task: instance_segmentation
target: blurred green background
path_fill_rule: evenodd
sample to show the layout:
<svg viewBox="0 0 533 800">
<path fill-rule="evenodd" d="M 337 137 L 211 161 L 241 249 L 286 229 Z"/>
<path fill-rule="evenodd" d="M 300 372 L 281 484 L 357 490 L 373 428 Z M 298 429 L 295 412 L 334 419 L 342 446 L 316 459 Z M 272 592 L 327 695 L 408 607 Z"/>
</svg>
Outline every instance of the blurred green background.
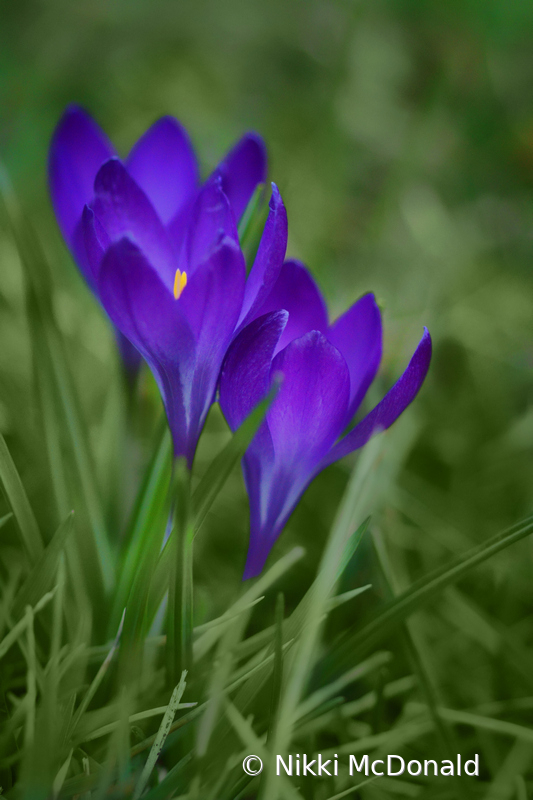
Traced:
<svg viewBox="0 0 533 800">
<path fill-rule="evenodd" d="M 529 514 L 533 504 L 533 4 L 522 0 L 370 0 L 154 0 L 146 1 L 1 0 L 0 5 L 0 157 L 52 260 L 54 309 L 82 402 L 106 513 L 119 538 L 129 501 L 151 450 L 160 407 L 149 377 L 141 378 L 131 430 L 124 432 L 124 395 L 112 336 L 102 313 L 77 274 L 56 229 L 46 191 L 46 157 L 51 134 L 67 102 L 78 102 L 91 112 L 124 154 L 157 117 L 172 113 L 189 128 L 206 173 L 245 130 L 255 129 L 267 140 L 271 178 L 279 185 L 290 216 L 289 255 L 303 259 L 314 272 L 335 317 L 365 291 L 374 290 L 384 311 L 385 359 L 366 404 L 378 399 L 402 371 L 426 324 L 435 340 L 432 369 L 421 395 L 389 435 L 391 448 L 402 443 L 397 476 L 374 503 L 374 523 L 386 541 L 400 588 L 449 558 Z M 533 644 L 531 543 L 527 540 L 500 555 L 415 617 L 432 676 L 446 704 L 459 707 L 533 693 L 532 681 L 513 662 L 508 636 L 523 653 Z M 9 236 L 0 230 L 0 425 L 44 530 L 52 533 L 57 523 L 41 420 L 35 403 L 32 358 L 20 264 Z M 197 545 L 198 615 L 214 616 L 237 591 L 246 546 L 247 504 L 240 476 L 234 475 Z M 289 605 L 298 601 L 311 581 L 346 480 L 347 463 L 331 467 L 310 488 L 274 552 L 279 555 L 298 542 L 308 553 L 285 587 Z M 199 475 L 226 439 L 225 427 L 215 408 L 198 455 Z M 352 569 L 356 581 L 374 583 L 369 609 L 379 603 L 383 593 L 370 545 Z M 485 742 L 494 776 L 504 763 L 509 748 Z M 273 601 L 268 601 L 256 624 L 271 620 Z M 532 748 L 516 762 L 526 772 Z M 338 630 L 348 629 L 351 619 L 339 616 Z"/>
</svg>

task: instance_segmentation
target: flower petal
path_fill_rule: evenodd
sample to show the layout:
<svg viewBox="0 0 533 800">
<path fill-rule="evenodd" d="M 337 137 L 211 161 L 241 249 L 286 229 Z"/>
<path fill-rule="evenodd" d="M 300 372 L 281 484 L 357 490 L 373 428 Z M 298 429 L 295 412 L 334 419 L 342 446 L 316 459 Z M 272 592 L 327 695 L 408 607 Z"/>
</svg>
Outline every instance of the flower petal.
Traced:
<svg viewBox="0 0 533 800">
<path fill-rule="evenodd" d="M 242 330 L 229 348 L 220 377 L 220 404 L 224 415 L 232 430 L 236 430 L 257 404 L 265 397 L 270 385 L 270 373 L 273 354 L 289 315 L 284 311 L 278 311 L 256 319 Z"/>
<path fill-rule="evenodd" d="M 194 203 L 189 219 L 184 248 L 182 255 L 189 276 L 193 274 L 198 265 L 204 263 L 225 236 L 238 243 L 238 236 L 235 218 L 228 199 L 223 191 L 221 179 L 216 177 L 210 179 L 201 189 Z"/>
<path fill-rule="evenodd" d="M 350 372 L 350 402 L 347 414 L 347 423 L 351 420 L 364 397 L 378 370 L 382 354 L 382 336 L 381 315 L 373 294 L 367 294 L 361 298 L 333 324 L 326 334 L 328 339 L 344 356 Z"/>
<path fill-rule="evenodd" d="M 287 320 L 287 311 L 278 311 L 256 319 L 242 330 L 229 348 L 221 374 L 219 395 L 221 409 L 231 429 L 235 431 L 267 393 L 270 385 L 270 373 L 273 354 Z M 267 424 L 264 421 L 243 458 L 243 469 L 250 507 L 250 527 L 251 531 L 249 556 L 252 560 L 252 571 L 248 577 L 259 572 L 265 559 L 255 572 L 255 553 L 263 527 L 262 512 L 267 503 L 274 456 L 273 444 Z"/>
<path fill-rule="evenodd" d="M 79 264 L 95 294 L 98 295 L 98 276 L 101 262 L 104 255 L 111 243 L 105 231 L 99 223 L 92 210 L 86 205 L 83 210 L 82 217 L 76 229 L 73 245 Z M 118 347 L 127 376 L 133 379 L 136 375 L 140 367 L 142 358 L 139 352 L 120 330 L 116 329 L 115 334 Z"/>
<path fill-rule="evenodd" d="M 72 247 L 72 239 L 84 207 L 92 199 L 95 176 L 102 164 L 114 155 L 113 147 L 91 117 L 82 109 L 76 106 L 70 106 L 59 122 L 53 135 L 50 149 L 48 166 L 50 191 L 54 210 L 64 237 L 68 244 Z"/>
<path fill-rule="evenodd" d="M 84 273 L 91 287 L 95 292 L 101 261 L 111 242 L 110 238 L 91 208 L 86 205 L 83 210 L 81 218 L 73 238 L 73 245 L 80 267 Z"/>
<path fill-rule="evenodd" d="M 98 290 L 106 311 L 117 328 L 149 359 L 160 358 L 166 362 L 178 362 L 180 356 L 194 351 L 194 337 L 178 303 L 164 285 L 156 271 L 136 244 L 126 237 L 110 246 L 103 258 L 99 275 Z"/>
<path fill-rule="evenodd" d="M 196 429 L 199 435 L 209 409 L 215 398 L 216 389 L 224 357 L 232 339 L 244 292 L 245 266 L 242 254 L 237 245 L 229 239 L 225 239 L 205 264 L 198 268 L 177 302 L 195 337 L 195 349 L 196 357 L 194 377 L 190 386 L 189 404 L 191 429 Z"/>
<path fill-rule="evenodd" d="M 230 151 L 214 172 L 222 176 L 223 188 L 229 200 L 237 221 L 242 216 L 255 190 L 257 185 L 266 182 L 267 164 L 266 147 L 261 137 L 254 133 L 247 133 Z"/>
<path fill-rule="evenodd" d="M 306 471 L 324 456 L 342 431 L 349 398 L 349 372 L 344 358 L 334 346 L 319 331 L 312 331 L 292 342 L 273 359 L 271 374 L 281 373 L 283 378 L 280 390 L 266 418 L 272 436 L 276 458 L 276 463 L 293 472 L 295 477 Z"/>
<path fill-rule="evenodd" d="M 288 227 L 286 210 L 277 186 L 272 182 L 272 194 L 269 205 L 270 209 L 255 260 L 247 280 L 244 300 L 240 323 L 242 327 L 264 313 L 261 309 L 281 271 L 287 247 Z"/>
<path fill-rule="evenodd" d="M 366 444 L 373 434 L 390 427 L 406 408 L 414 400 L 424 381 L 430 365 L 432 346 L 430 334 L 425 327 L 423 336 L 404 373 L 375 408 L 364 418 L 339 442 L 332 449 L 322 461 L 318 467 L 317 472 L 332 463 Z"/>
<path fill-rule="evenodd" d="M 300 262 L 293 260 L 288 260 L 283 265 L 277 281 L 259 311 L 261 315 L 278 309 L 286 309 L 289 314 L 288 322 L 278 343 L 276 353 L 283 349 L 292 341 L 313 330 L 327 334 L 328 325 L 327 310 L 321 294 L 316 284 L 307 269 Z"/>
<path fill-rule="evenodd" d="M 133 147 L 125 162 L 126 168 L 135 181 L 147 195 L 162 222 L 166 225 L 182 208 L 185 203 L 194 193 L 198 185 L 198 166 L 189 135 L 174 117 L 167 116 L 160 119 L 151 126 Z"/>
<path fill-rule="evenodd" d="M 110 240 L 115 241 L 127 237 L 135 241 L 148 260 L 157 271 L 164 284 L 170 289 L 173 285 L 176 266 L 176 260 L 165 229 L 146 195 L 129 174 L 123 164 L 116 158 L 106 162 L 97 173 L 94 185 L 95 198 L 90 205 Z"/>
<path fill-rule="evenodd" d="M 134 381 L 141 366 L 142 360 L 142 356 L 135 346 L 116 328 L 115 332 L 117 344 L 125 371 L 126 376 L 130 381 Z"/>
<path fill-rule="evenodd" d="M 251 536 L 244 577 L 249 578 L 259 574 L 274 543 L 311 480 L 324 468 L 339 458 L 364 445 L 375 431 L 390 426 L 415 397 L 427 373 L 431 356 L 431 340 L 426 329 L 424 335 L 404 374 L 375 409 L 317 463 L 298 468 L 293 465 L 288 469 L 281 457 L 278 443 L 285 432 L 288 437 L 298 421 L 296 414 L 282 419 L 281 435 L 276 435 L 269 413 L 268 422 L 273 436 L 275 451 L 275 466 L 259 475 L 259 491 L 250 496 L 251 518 Z M 294 346 L 295 341 L 276 357 L 275 362 Z M 325 402 L 325 410 L 336 406 L 331 398 Z M 311 443 L 313 436 L 312 431 L 308 438 Z"/>
<path fill-rule="evenodd" d="M 193 273 L 178 302 L 196 340 L 196 347 L 199 359 L 206 358 L 212 360 L 222 347 L 225 352 L 232 338 L 242 303 L 246 273 L 244 258 L 238 245 L 226 236 L 206 262 Z"/>
<path fill-rule="evenodd" d="M 190 222 L 193 209 L 198 196 L 198 192 L 185 202 L 183 206 L 172 218 L 166 226 L 167 234 L 175 252 L 182 253 L 186 236 L 188 232 Z"/>
<path fill-rule="evenodd" d="M 113 323 L 141 353 L 151 368 L 161 391 L 173 437 L 175 455 L 185 455 L 191 462 L 196 444 L 196 431 L 191 429 L 184 387 L 192 385 L 195 363 L 195 346 L 194 337 L 180 307 L 137 245 L 124 238 L 110 246 L 103 259 L 99 273 L 98 290 L 102 303 Z"/>
</svg>

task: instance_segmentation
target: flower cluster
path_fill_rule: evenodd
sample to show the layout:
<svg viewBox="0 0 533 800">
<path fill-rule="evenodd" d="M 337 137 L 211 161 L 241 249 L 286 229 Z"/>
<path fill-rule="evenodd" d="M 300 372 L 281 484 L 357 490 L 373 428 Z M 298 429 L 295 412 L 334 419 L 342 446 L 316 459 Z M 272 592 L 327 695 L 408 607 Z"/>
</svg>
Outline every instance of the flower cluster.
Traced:
<svg viewBox="0 0 533 800">
<path fill-rule="evenodd" d="M 285 258 L 287 243 L 287 216 L 279 191 L 273 183 L 269 213 L 249 276 L 236 227 L 255 191 L 266 180 L 266 152 L 262 140 L 255 134 L 244 135 L 202 185 L 190 138 L 177 121 L 167 116 L 157 122 L 141 137 L 125 160 L 120 160 L 102 132 L 81 108 L 69 107 L 56 129 L 50 149 L 49 176 L 52 200 L 61 231 L 83 275 L 116 328 L 124 363 L 135 371 L 142 355 L 158 382 L 172 435 L 175 456 L 184 456 L 191 468 L 200 433 L 219 386 L 220 405 L 230 427 L 235 430 L 266 394 L 278 374 L 282 385 L 261 427 L 245 455 L 243 466 L 250 504 L 251 534 L 245 577 L 258 575 L 272 546 L 307 486 L 324 467 L 364 445 L 374 432 L 389 427 L 416 396 L 426 376 L 431 355 L 431 340 L 426 330 L 405 372 L 379 404 L 353 428 L 345 433 L 376 374 L 382 355 L 381 315 L 372 294 L 363 297 L 330 326 L 323 298 L 304 265 Z"/>
</svg>

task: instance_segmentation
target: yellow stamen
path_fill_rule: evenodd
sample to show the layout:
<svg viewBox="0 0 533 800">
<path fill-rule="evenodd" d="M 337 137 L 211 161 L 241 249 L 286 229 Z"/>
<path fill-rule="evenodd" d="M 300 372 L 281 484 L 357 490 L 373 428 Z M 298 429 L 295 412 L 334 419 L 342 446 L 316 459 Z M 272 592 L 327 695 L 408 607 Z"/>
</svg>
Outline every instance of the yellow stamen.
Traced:
<svg viewBox="0 0 533 800">
<path fill-rule="evenodd" d="M 185 271 L 183 272 L 179 269 L 177 269 L 175 274 L 174 287 L 174 296 L 176 300 L 179 299 L 183 291 L 187 284 L 187 275 Z"/>
</svg>

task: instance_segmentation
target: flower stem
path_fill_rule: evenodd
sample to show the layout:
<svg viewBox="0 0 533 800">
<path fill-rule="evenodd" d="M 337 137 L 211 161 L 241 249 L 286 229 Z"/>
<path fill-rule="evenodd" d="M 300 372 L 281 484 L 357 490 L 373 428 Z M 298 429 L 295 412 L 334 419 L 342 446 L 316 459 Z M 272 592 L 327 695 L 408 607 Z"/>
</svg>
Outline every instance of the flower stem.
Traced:
<svg viewBox="0 0 533 800">
<path fill-rule="evenodd" d="M 171 570 L 169 592 L 167 641 L 167 665 L 168 679 L 171 683 L 176 684 L 182 672 L 191 668 L 192 662 L 193 579 L 193 548 L 194 530 L 191 509 L 190 474 L 184 460 L 178 459 L 174 464 L 175 474 L 176 497 L 173 513 L 173 524 L 172 539 L 169 543 L 172 549 Z"/>
</svg>

